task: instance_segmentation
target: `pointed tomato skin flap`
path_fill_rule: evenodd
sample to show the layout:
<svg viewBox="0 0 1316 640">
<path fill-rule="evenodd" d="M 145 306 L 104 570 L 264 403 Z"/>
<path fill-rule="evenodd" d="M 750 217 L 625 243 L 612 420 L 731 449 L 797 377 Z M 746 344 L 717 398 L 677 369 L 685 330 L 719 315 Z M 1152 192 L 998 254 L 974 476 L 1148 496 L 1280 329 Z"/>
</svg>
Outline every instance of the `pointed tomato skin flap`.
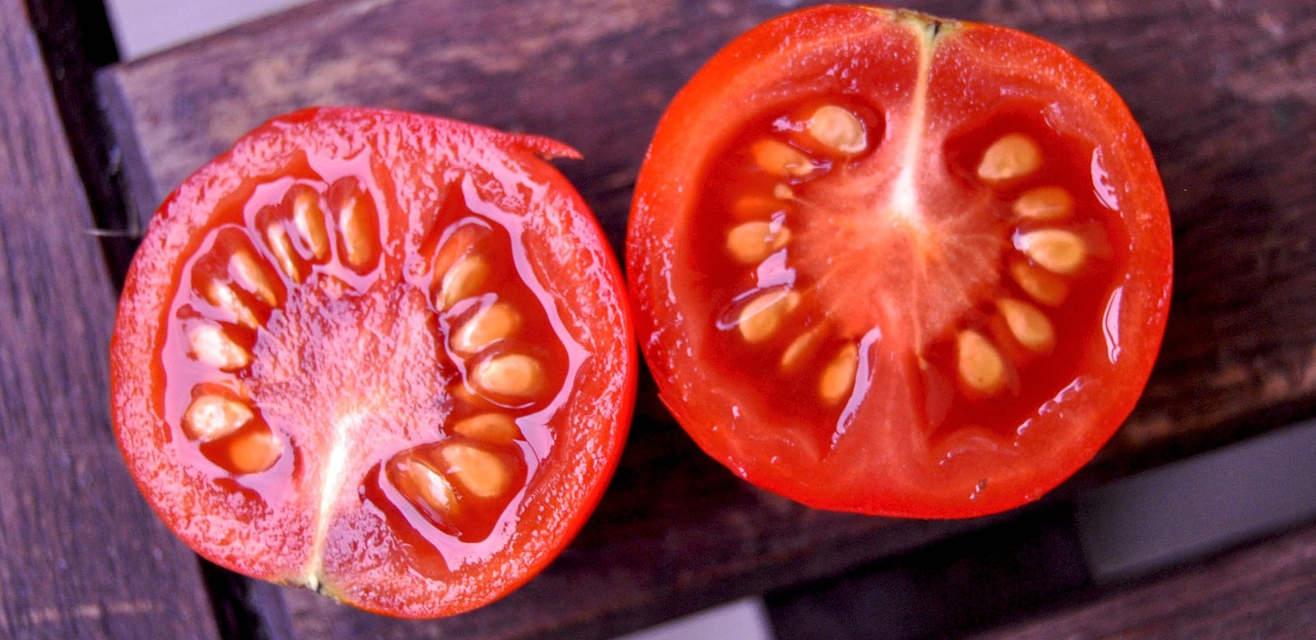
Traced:
<svg viewBox="0 0 1316 640">
<path fill-rule="evenodd" d="M 206 559 L 245 575 L 312 589 L 359 608 L 392 616 L 423 618 L 457 614 L 497 600 L 535 576 L 571 541 L 603 493 L 620 457 L 631 415 L 637 365 L 628 307 L 619 267 L 583 198 L 545 159 L 580 155 L 562 142 L 418 114 L 362 108 L 314 108 L 280 116 L 253 130 L 179 186 L 157 210 L 127 275 L 111 346 L 111 387 L 115 433 L 129 469 L 150 506 L 177 535 Z M 499 359 L 519 366 L 488 369 Z"/>
<path fill-rule="evenodd" d="M 627 272 L 640 344 L 665 404 L 705 452 L 751 483 L 814 507 L 889 516 L 955 518 L 995 513 L 1036 500 L 1090 460 L 1130 413 L 1150 375 L 1168 314 L 1173 268 L 1168 207 L 1150 148 L 1124 102 L 1095 71 L 1055 45 L 1011 29 L 864 6 L 821 6 L 790 13 L 751 29 L 716 54 L 674 98 L 660 122 L 637 180 L 627 243 Z M 784 290 L 797 296 L 788 307 L 759 304 Z M 794 151 L 768 154 L 769 142 Z M 775 244 L 759 249 L 745 237 Z"/>
</svg>

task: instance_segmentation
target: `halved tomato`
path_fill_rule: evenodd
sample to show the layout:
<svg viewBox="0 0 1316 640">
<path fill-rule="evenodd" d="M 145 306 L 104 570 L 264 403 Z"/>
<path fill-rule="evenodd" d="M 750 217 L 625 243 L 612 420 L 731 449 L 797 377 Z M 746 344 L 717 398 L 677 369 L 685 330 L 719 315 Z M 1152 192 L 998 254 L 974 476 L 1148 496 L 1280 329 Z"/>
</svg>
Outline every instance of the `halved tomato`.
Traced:
<svg viewBox="0 0 1316 640">
<path fill-rule="evenodd" d="M 285 584 L 306 586 L 366 610 L 411 617 L 448 615 L 489 603 L 532 577 L 567 544 L 597 502 L 619 458 L 633 404 L 635 355 L 620 272 L 600 230 L 577 191 L 541 157 L 579 157 L 562 143 L 419 115 L 377 110 L 325 108 L 297 112 L 269 121 L 187 180 L 160 207 L 130 268 L 118 312 L 111 354 L 114 425 L 123 454 L 146 499 L 175 533 L 206 558 L 241 573 Z"/>
<path fill-rule="evenodd" d="M 667 406 L 704 450 L 740 476 L 760 486 L 818 508 L 915 517 L 962 517 L 996 512 L 1036 499 L 1082 466 L 1117 429 L 1140 395 L 1158 350 L 1170 299 L 1172 252 L 1166 201 L 1149 148 L 1124 103 L 1094 71 L 1053 44 L 1010 29 L 861 6 L 824 6 L 788 14 L 747 32 L 716 55 L 675 97 L 659 125 L 638 180 L 627 244 L 628 272 L 641 345 Z"/>
</svg>

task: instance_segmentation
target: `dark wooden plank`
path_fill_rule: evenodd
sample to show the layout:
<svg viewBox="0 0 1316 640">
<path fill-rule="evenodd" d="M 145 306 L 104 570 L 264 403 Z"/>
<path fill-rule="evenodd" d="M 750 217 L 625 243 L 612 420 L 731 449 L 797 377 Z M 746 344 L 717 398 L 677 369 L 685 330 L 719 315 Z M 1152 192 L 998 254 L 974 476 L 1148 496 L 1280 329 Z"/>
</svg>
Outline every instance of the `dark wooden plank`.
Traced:
<svg viewBox="0 0 1316 640">
<path fill-rule="evenodd" d="M 962 636 L 966 629 L 980 629 L 997 620 L 1015 617 L 1016 611 L 1055 601 L 1063 595 L 1091 588 L 1091 579 L 1070 506 L 1064 504 L 1030 511 L 995 527 L 954 538 L 832 578 L 764 594 L 775 640 L 908 640 Z"/>
<path fill-rule="evenodd" d="M 124 468 L 110 430 L 106 400 L 108 343 L 114 298 L 95 238 L 87 233 L 92 219 L 51 95 L 38 45 L 18 0 L 0 0 L 0 131 L 0 269 L 0 459 L 0 636 L 18 638 L 215 638 L 211 614 L 194 557 L 165 530 L 139 496 Z"/>
<path fill-rule="evenodd" d="M 1192 567 L 1181 569 L 1075 606 L 982 634 L 982 640 L 1011 640 L 1108 637 L 1207 640 L 1233 638 L 1310 639 L 1316 626 L 1316 526 L 1310 526 L 1256 545 L 1229 552 Z"/>
<path fill-rule="evenodd" d="M 112 281 L 119 287 L 136 245 L 136 218 L 127 218 L 123 192 L 119 186 L 118 162 L 94 85 L 95 71 L 120 60 L 103 3 L 78 0 L 26 0 L 31 25 L 40 43 L 58 109 L 75 163 L 88 193 L 96 226 L 100 231 Z"/>
<path fill-rule="evenodd" d="M 1316 226 L 1316 183 L 1308 175 L 1316 160 L 1316 104 L 1306 72 L 1316 54 L 1314 10 L 1300 1 L 1245 8 L 1203 8 L 1197 3 L 1104 2 L 972 3 L 947 0 L 919 7 L 930 12 L 1013 25 L 1057 41 L 1094 65 L 1121 91 L 1144 126 L 1163 171 L 1174 215 L 1178 274 L 1167 343 L 1145 398 L 1091 477 L 1122 472 L 1268 429 L 1316 409 Z M 253 125 L 276 113 L 313 104 L 364 104 L 422 111 L 552 136 L 579 147 L 588 160 L 564 165 L 620 250 L 635 171 L 663 105 L 705 58 L 737 33 L 782 10 L 781 3 L 605 0 L 538 1 L 458 0 L 440 7 L 419 1 L 318 3 L 156 56 L 109 69 L 99 79 L 122 149 L 131 200 L 145 217 L 167 190 Z M 752 490 L 701 456 L 672 423 L 645 385 L 627 456 L 600 511 L 560 561 L 520 592 L 479 613 L 422 625 L 392 622 L 333 607 L 307 593 L 288 594 L 296 628 L 305 637 L 340 630 L 380 637 L 498 637 L 619 631 L 723 599 L 832 572 L 979 524 L 902 523 L 815 512 Z"/>
</svg>

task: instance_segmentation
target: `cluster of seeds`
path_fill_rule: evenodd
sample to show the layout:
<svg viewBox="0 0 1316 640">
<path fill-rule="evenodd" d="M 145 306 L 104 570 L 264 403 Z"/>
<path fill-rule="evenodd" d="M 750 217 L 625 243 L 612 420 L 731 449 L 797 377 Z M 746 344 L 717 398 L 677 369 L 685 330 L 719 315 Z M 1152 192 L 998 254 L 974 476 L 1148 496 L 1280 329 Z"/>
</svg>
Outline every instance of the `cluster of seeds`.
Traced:
<svg viewBox="0 0 1316 640">
<path fill-rule="evenodd" d="M 868 119 L 846 106 L 824 103 L 799 117 L 787 116 L 773 120 L 773 131 L 746 141 L 747 161 L 754 168 L 746 182 L 759 185 L 734 197 L 729 206 L 732 222 L 725 235 L 723 255 L 734 264 L 753 271 L 755 286 L 734 296 L 724 328 L 734 329 L 745 346 L 770 345 L 781 352 L 776 365 L 783 376 L 811 375 L 815 396 L 822 406 L 838 406 L 852 395 L 860 361 L 860 336 L 845 334 L 831 316 L 844 310 L 818 309 L 807 280 L 761 276 L 790 263 L 797 215 L 816 215 L 818 204 L 808 200 L 809 184 L 856 162 L 872 150 Z M 978 399 L 993 396 L 1006 387 L 1018 364 L 1011 361 L 1050 354 L 1056 343 L 1056 329 L 1046 310 L 1062 306 L 1094 255 L 1084 234 L 1070 227 L 1076 208 L 1075 198 L 1066 187 L 1047 183 L 1042 145 L 1025 133 L 1008 133 L 988 143 L 974 157 L 974 180 L 998 198 L 1007 248 L 1002 271 L 1018 290 L 1003 286 L 988 298 L 990 321 L 984 323 L 977 313 L 966 313 L 951 336 L 953 358 L 948 368 L 967 397 Z M 985 325 L 999 326 L 1002 330 L 990 331 Z"/>
<path fill-rule="evenodd" d="M 1000 348 L 1001 341 L 1010 340 L 1031 355 L 1048 355 L 1056 345 L 1056 331 L 1044 307 L 1060 307 L 1069 296 L 1072 279 L 1081 273 L 1091 257 L 1087 241 L 1078 232 L 1062 227 L 1075 213 L 1075 198 L 1062 186 L 1042 184 L 1021 191 L 1010 204 L 1011 235 L 1013 254 L 1006 257 L 1008 276 L 1031 301 L 1010 295 L 997 296 L 992 302 L 997 326 L 1005 327 L 1004 335 L 991 335 L 975 328 L 963 328 L 955 335 L 955 368 L 963 390 L 972 397 L 993 396 L 1004 389 L 1011 375 L 1011 364 Z M 1010 133 L 998 138 L 984 150 L 976 168 L 976 177 L 989 187 L 1011 187 L 1036 175 L 1043 166 L 1043 152 L 1038 143 L 1024 133 Z"/>
<path fill-rule="evenodd" d="M 725 246 L 727 256 L 736 263 L 757 268 L 766 261 L 786 259 L 793 236 L 787 220 L 798 202 L 794 186 L 823 175 L 832 166 L 869 150 L 868 128 L 854 112 L 836 104 L 826 104 L 813 109 L 803 121 L 801 135 L 788 142 L 769 135 L 749 145 L 750 160 L 761 172 L 778 180 L 764 193 L 752 192 L 739 196 L 730 208 L 738 223 L 727 232 Z M 822 357 L 822 365 L 814 384 L 818 399 L 830 406 L 844 401 L 852 389 L 859 362 L 859 346 L 851 337 L 839 341 L 826 319 L 809 324 L 794 316 L 799 315 L 804 295 L 791 284 L 756 289 L 737 298 L 734 324 L 741 338 L 748 344 L 765 343 L 790 327 L 799 333 L 785 346 L 776 365 L 784 375 L 798 375 L 809 362 Z"/>
<path fill-rule="evenodd" d="M 254 218 L 254 227 L 223 225 L 211 233 L 192 265 L 192 297 L 179 317 L 187 328 L 187 358 L 210 371 L 192 384 L 190 402 L 181 417 L 181 432 L 213 462 L 235 476 L 266 472 L 287 454 L 292 442 L 267 424 L 250 392 L 257 343 L 278 329 L 270 319 L 284 310 L 298 287 L 347 288 L 341 278 L 355 274 L 372 283 L 380 277 L 383 252 L 379 215 L 370 196 L 355 178 L 343 178 L 321 190 L 301 183 L 291 187 L 280 202 L 262 208 Z M 438 327 L 438 362 L 454 362 L 466 377 L 448 389 L 454 405 L 447 424 L 435 429 L 434 439 L 401 450 L 382 462 L 383 474 L 409 504 L 445 532 L 465 538 L 486 534 L 526 478 L 526 463 L 517 442 L 522 439 L 516 412 L 538 404 L 553 391 L 550 373 L 539 356 L 521 348 L 535 339 L 515 341 L 530 323 L 546 324 L 541 314 L 521 308 L 530 297 L 504 294 L 524 285 L 494 259 L 506 238 L 497 234 L 488 221 L 469 215 L 450 225 L 428 260 L 425 298 L 436 321 L 416 324 Z"/>
</svg>

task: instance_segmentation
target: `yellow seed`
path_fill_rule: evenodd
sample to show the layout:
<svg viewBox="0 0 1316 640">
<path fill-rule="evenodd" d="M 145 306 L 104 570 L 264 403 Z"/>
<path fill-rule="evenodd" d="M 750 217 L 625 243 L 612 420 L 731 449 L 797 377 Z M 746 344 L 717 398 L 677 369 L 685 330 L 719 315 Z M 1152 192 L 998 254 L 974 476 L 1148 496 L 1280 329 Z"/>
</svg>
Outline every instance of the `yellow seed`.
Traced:
<svg viewBox="0 0 1316 640">
<path fill-rule="evenodd" d="M 866 132 L 860 120 L 847 109 L 834 105 L 827 105 L 817 109 L 810 117 L 807 123 L 807 130 L 815 140 L 832 151 L 850 155 L 861 153 L 867 146 Z"/>
<path fill-rule="evenodd" d="M 267 430 L 258 430 L 241 434 L 228 444 L 229 457 L 233 467 L 233 471 L 240 474 L 248 474 L 264 471 L 273 466 L 282 453 L 282 443 L 274 434 Z"/>
<path fill-rule="evenodd" d="M 771 139 L 764 139 L 756 142 L 752 145 L 751 150 L 755 163 L 765 171 L 772 175 L 786 177 L 801 177 L 809 174 L 815 169 L 814 165 L 804 154 L 785 143 Z"/>
<path fill-rule="evenodd" d="M 474 446 L 459 442 L 446 445 L 440 454 L 447 465 L 448 475 L 465 489 L 475 496 L 486 498 L 497 496 L 505 491 L 511 483 L 511 471 L 496 455 Z"/>
<path fill-rule="evenodd" d="M 273 285 L 265 268 L 250 252 L 244 249 L 239 249 L 232 254 L 229 261 L 229 270 L 243 287 L 270 306 L 277 306 L 278 302 Z"/>
<path fill-rule="evenodd" d="M 195 398 L 183 414 L 182 427 L 186 436 L 194 440 L 209 441 L 224 437 L 235 432 L 250 420 L 254 414 L 246 404 L 220 395 L 208 394 Z"/>
<path fill-rule="evenodd" d="M 779 223 L 760 221 L 741 223 L 729 231 L 726 241 L 726 246 L 729 253 L 735 260 L 743 264 L 757 263 L 783 247 L 789 242 L 791 235 L 790 229 Z"/>
<path fill-rule="evenodd" d="M 343 238 L 344 256 L 346 263 L 354 269 L 361 270 L 368 266 L 376 257 L 378 246 L 378 240 L 375 236 L 376 221 L 370 206 L 362 200 L 363 196 L 354 194 L 346 198 L 339 210 L 338 217 L 338 225 Z"/>
<path fill-rule="evenodd" d="M 309 189 L 303 189 L 298 192 L 293 203 L 293 219 L 295 226 L 310 248 L 314 257 L 319 261 L 328 258 L 329 244 L 323 213 L 319 206 L 317 194 Z"/>
<path fill-rule="evenodd" d="M 213 279 L 207 286 L 205 292 L 205 298 L 213 305 L 231 314 L 233 321 L 253 329 L 258 328 L 260 323 L 251 308 L 245 303 L 234 289 L 228 283 Z"/>
<path fill-rule="evenodd" d="M 1071 231 L 1056 229 L 1043 229 L 1025 233 L 1018 236 L 1015 243 L 1017 248 L 1039 265 L 1052 272 L 1067 275 L 1075 273 L 1084 265 L 1087 255 L 1087 249 L 1083 239 Z"/>
<path fill-rule="evenodd" d="M 750 343 L 762 342 L 775 333 L 787 315 L 797 307 L 800 301 L 800 294 L 794 291 L 775 290 L 763 293 L 752 299 L 742 307 L 738 316 L 738 328 L 743 338 Z"/>
<path fill-rule="evenodd" d="M 1060 220 L 1069 217 L 1073 210 L 1074 202 L 1072 197 L 1065 189 L 1055 186 L 1046 186 L 1032 189 L 1025 192 L 1014 202 L 1012 209 L 1016 216 L 1023 219 L 1042 221 Z"/>
<path fill-rule="evenodd" d="M 276 222 L 270 224 L 266 229 L 266 238 L 267 244 L 274 255 L 279 268 L 295 283 L 301 283 L 305 277 L 300 259 L 297 255 L 286 229 L 282 223 Z"/>
<path fill-rule="evenodd" d="M 1009 267 L 1011 276 L 1016 283 L 1031 297 L 1036 301 L 1049 306 L 1055 307 L 1063 303 L 1069 293 L 1069 286 L 1064 280 L 1048 271 L 1033 266 L 1022 260 L 1013 260 Z"/>
<path fill-rule="evenodd" d="M 208 324 L 196 327 L 189 332 L 189 340 L 193 357 L 205 364 L 222 370 L 229 371 L 244 368 L 251 360 L 251 355 L 248 350 L 233 340 L 222 328 Z"/>
<path fill-rule="evenodd" d="M 782 371 L 789 372 L 797 369 L 816 348 L 825 331 L 825 326 L 818 325 L 796 337 L 783 352 L 780 361 L 780 367 Z"/>
<path fill-rule="evenodd" d="M 505 354 L 483 360 L 477 364 L 471 374 L 471 378 L 476 387 L 484 391 L 503 396 L 526 398 L 532 396 L 541 390 L 545 381 L 545 374 L 541 365 L 535 358 L 521 354 Z"/>
<path fill-rule="evenodd" d="M 518 329 L 521 321 L 520 315 L 506 302 L 498 302 L 479 310 L 468 320 L 457 329 L 452 338 L 452 348 L 459 353 L 466 354 L 474 353 L 494 342 L 508 337 Z"/>
<path fill-rule="evenodd" d="M 999 311 L 1014 338 L 1023 346 L 1035 352 L 1042 353 L 1049 352 L 1055 345 L 1055 334 L 1053 326 L 1044 313 L 1034 306 L 1026 302 L 1010 298 L 1001 298 L 996 303 Z"/>
<path fill-rule="evenodd" d="M 773 196 L 780 200 L 792 200 L 795 196 L 793 189 L 789 186 L 783 183 L 777 183 L 773 189 Z"/>
<path fill-rule="evenodd" d="M 459 435 L 495 444 L 507 444 L 519 437 L 520 433 L 514 419 L 510 415 L 499 413 L 484 413 L 464 419 L 452 425 L 452 431 Z"/>
<path fill-rule="evenodd" d="M 960 331 L 957 337 L 957 368 L 961 381 L 973 391 L 983 394 L 993 394 L 1001 389 L 1005 382 L 1005 365 L 1002 355 L 984 336 L 973 330 Z"/>
<path fill-rule="evenodd" d="M 843 399 L 853 386 L 858 366 L 858 347 L 851 342 L 840 350 L 825 367 L 819 380 L 819 393 L 826 404 L 835 404 Z"/>
<path fill-rule="evenodd" d="M 482 257 L 474 254 L 466 254 L 459 258 L 444 274 L 441 280 L 440 289 L 436 301 L 437 306 L 441 309 L 446 309 L 461 300 L 471 296 L 478 292 L 483 285 L 490 271 L 488 262 Z"/>
<path fill-rule="evenodd" d="M 1025 176 L 1035 171 L 1041 164 L 1041 150 L 1031 138 L 1019 133 L 1012 133 L 999 138 L 985 151 L 977 169 L 978 176 L 983 180 L 995 182 L 1009 180 Z"/>
<path fill-rule="evenodd" d="M 404 465 L 400 465 L 402 473 L 400 487 L 408 496 L 423 503 L 432 510 L 440 514 L 444 514 L 455 511 L 458 507 L 457 496 L 452 486 L 444 476 L 424 462 L 411 458 Z"/>
</svg>

